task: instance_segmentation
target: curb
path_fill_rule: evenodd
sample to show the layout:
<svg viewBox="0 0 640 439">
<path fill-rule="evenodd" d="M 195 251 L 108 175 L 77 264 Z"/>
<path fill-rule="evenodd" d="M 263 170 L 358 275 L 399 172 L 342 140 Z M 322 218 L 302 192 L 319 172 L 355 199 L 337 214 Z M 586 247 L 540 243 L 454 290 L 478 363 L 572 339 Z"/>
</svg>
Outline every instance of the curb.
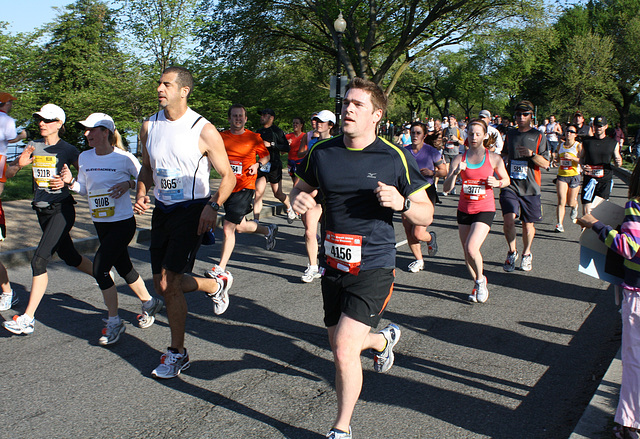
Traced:
<svg viewBox="0 0 640 439">
<path fill-rule="evenodd" d="M 31 247 L 22 249 L 12 250 L 0 253 L 0 261 L 5 267 L 10 268 L 18 266 L 29 265 L 35 253 L 36 247 Z M 97 250 L 99 246 L 99 241 L 96 235 L 87 238 L 75 239 L 74 244 L 79 253 L 84 254 L 94 254 Z M 286 212 L 283 204 L 272 202 L 265 200 L 261 212 L 261 218 L 272 217 Z M 131 242 L 140 243 L 149 241 L 151 236 L 151 230 L 148 228 L 137 228 L 134 236 Z M 219 214 L 216 223 L 216 228 L 222 227 L 224 214 Z M 52 260 L 59 260 L 59 258 L 55 253 Z"/>
</svg>

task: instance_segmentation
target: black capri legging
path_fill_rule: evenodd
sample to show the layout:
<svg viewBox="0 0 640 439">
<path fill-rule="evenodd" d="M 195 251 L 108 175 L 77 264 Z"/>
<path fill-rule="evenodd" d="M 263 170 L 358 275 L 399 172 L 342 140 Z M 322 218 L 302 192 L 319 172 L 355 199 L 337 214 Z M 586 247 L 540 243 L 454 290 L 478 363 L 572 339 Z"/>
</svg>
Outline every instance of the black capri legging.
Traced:
<svg viewBox="0 0 640 439">
<path fill-rule="evenodd" d="M 69 232 L 73 226 L 75 221 L 75 211 L 73 198 L 70 198 L 60 203 L 54 203 L 46 208 L 41 208 L 33 207 L 36 211 L 39 223 L 42 230 L 43 234 L 31 262 L 33 276 L 38 276 L 46 273 L 48 264 L 55 252 L 67 265 L 75 267 L 79 266 L 82 261 L 82 257 L 75 248 L 71 239 Z"/>
<path fill-rule="evenodd" d="M 128 245 L 134 236 L 136 228 L 135 217 L 124 220 L 112 222 L 94 222 L 100 243 L 93 264 L 93 275 L 102 291 L 114 286 L 114 282 L 110 275 L 111 268 L 114 267 L 120 276 L 125 280 L 127 284 L 131 284 L 138 280 L 139 276 L 138 272 L 133 268 L 128 251 Z"/>
</svg>

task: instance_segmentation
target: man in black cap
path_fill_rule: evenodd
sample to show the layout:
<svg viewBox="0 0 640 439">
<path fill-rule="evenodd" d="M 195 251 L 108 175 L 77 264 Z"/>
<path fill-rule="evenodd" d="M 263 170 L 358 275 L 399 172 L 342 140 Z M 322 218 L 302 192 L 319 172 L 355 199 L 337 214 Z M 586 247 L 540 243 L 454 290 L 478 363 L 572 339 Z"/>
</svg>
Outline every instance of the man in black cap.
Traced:
<svg viewBox="0 0 640 439">
<path fill-rule="evenodd" d="M 582 143 L 583 143 L 581 162 L 584 171 L 584 175 L 582 187 L 582 195 L 583 213 L 588 214 L 599 204 L 604 200 L 609 199 L 612 183 L 612 178 L 613 174 L 611 166 L 611 160 L 615 158 L 616 166 L 622 166 L 622 160 L 617 142 L 605 134 L 608 127 L 607 118 L 603 116 L 598 116 L 594 118 L 594 136 L 585 138 Z"/>
<path fill-rule="evenodd" d="M 267 108 L 259 112 L 260 116 L 260 122 L 264 126 L 256 131 L 260 134 L 270 154 L 270 158 L 267 164 L 259 168 L 256 185 L 254 208 L 254 220 L 259 220 L 266 183 L 270 183 L 274 195 L 278 200 L 284 204 L 287 210 L 287 220 L 291 225 L 297 216 L 291 207 L 288 196 L 282 190 L 282 162 L 280 156 L 280 152 L 288 152 L 289 148 L 289 144 L 283 131 L 273 123 L 275 118 L 275 111 L 269 108 Z"/>
<path fill-rule="evenodd" d="M 519 255 L 517 251 L 515 219 L 520 216 L 522 224 L 522 230 L 523 250 L 521 264 L 521 269 L 529 272 L 532 268 L 532 259 L 531 248 L 535 232 L 535 223 L 542 221 L 541 195 L 541 175 L 540 168 L 547 168 L 549 164 L 549 152 L 545 134 L 532 127 L 533 104 L 526 100 L 518 103 L 515 109 L 515 119 L 518 127 L 507 130 L 502 156 L 506 156 L 506 165 L 511 180 L 510 185 L 502 189 L 500 193 L 500 203 L 503 214 L 504 224 L 503 228 L 508 247 L 508 254 L 503 267 L 504 271 L 510 272 L 514 270 L 516 261 Z"/>
</svg>

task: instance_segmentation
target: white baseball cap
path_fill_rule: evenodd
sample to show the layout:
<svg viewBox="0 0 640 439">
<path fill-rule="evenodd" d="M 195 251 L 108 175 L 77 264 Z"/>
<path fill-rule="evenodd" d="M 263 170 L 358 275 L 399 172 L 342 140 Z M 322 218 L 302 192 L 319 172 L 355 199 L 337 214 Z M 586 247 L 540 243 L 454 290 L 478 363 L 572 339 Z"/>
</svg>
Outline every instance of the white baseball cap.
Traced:
<svg viewBox="0 0 640 439">
<path fill-rule="evenodd" d="M 41 108 L 39 112 L 33 113 L 33 117 L 38 116 L 43 119 L 52 120 L 58 120 L 64 123 L 66 119 L 65 113 L 59 106 L 50 103 L 45 105 Z"/>
<path fill-rule="evenodd" d="M 332 112 L 328 110 L 323 110 L 319 112 L 312 118 L 314 119 L 318 119 L 322 122 L 329 122 L 329 121 L 335 124 L 336 122 L 335 114 Z"/>
<path fill-rule="evenodd" d="M 115 124 L 112 118 L 108 115 L 104 113 L 93 113 L 84 120 L 77 123 L 87 128 L 92 128 L 100 126 L 106 128 L 113 133 L 115 130 Z"/>
</svg>

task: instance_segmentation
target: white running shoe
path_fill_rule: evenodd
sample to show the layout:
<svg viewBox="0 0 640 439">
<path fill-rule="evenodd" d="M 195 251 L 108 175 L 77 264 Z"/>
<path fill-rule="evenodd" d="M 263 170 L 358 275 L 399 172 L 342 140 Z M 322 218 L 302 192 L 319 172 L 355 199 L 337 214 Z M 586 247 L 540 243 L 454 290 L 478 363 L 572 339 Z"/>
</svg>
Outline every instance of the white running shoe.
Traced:
<svg viewBox="0 0 640 439">
<path fill-rule="evenodd" d="M 207 270 L 204 272 L 204 276 L 208 278 L 216 278 L 218 274 L 224 273 L 225 269 L 224 271 L 218 264 L 214 264 L 214 265 L 211 269 Z"/>
<path fill-rule="evenodd" d="M 374 369 L 376 372 L 383 373 L 387 371 L 392 367 L 394 360 L 393 348 L 398 341 L 401 335 L 400 327 L 392 323 L 379 332 L 379 333 L 383 335 L 387 342 L 386 347 L 380 352 L 374 350 Z"/>
<path fill-rule="evenodd" d="M 124 322 L 121 318 L 116 322 L 110 322 L 109 319 L 102 319 L 106 323 L 106 327 L 102 331 L 102 336 L 98 341 L 99 345 L 105 346 L 115 344 L 119 339 L 121 335 L 125 332 L 125 327 Z"/>
<path fill-rule="evenodd" d="M 229 271 L 224 271 L 216 275 L 215 279 L 218 285 L 217 291 L 214 294 L 206 293 L 209 298 L 213 301 L 213 310 L 216 315 L 221 315 L 226 311 L 229 305 L 229 291 L 233 283 L 233 277 Z"/>
<path fill-rule="evenodd" d="M 268 227 L 269 231 L 267 235 L 265 237 L 267 242 L 266 243 L 266 249 L 268 250 L 272 250 L 275 248 L 276 242 L 276 236 L 278 232 L 278 226 L 275 224 L 269 224 Z"/>
<path fill-rule="evenodd" d="M 152 298 L 152 303 L 150 307 L 146 308 L 142 304 L 142 313 L 137 316 L 140 328 L 147 328 L 153 325 L 155 321 L 155 316 L 164 306 L 164 302 L 159 298 Z"/>
<path fill-rule="evenodd" d="M 12 290 L 10 293 L 2 293 L 0 296 L 0 311 L 4 311 L 9 310 L 13 306 L 18 303 L 19 300 L 16 294 L 14 294 Z"/>
<path fill-rule="evenodd" d="M 475 284 L 476 300 L 480 303 L 484 303 L 488 300 L 489 294 L 487 286 L 487 279 L 485 275 L 481 281 L 477 281 Z"/>
<path fill-rule="evenodd" d="M 430 257 L 434 257 L 437 253 L 438 251 L 438 247 L 436 233 L 434 232 L 428 232 L 431 236 L 431 241 L 429 241 L 428 246 L 428 254 Z"/>
<path fill-rule="evenodd" d="M 26 315 L 15 315 L 12 320 L 3 322 L 4 327 L 11 332 L 15 334 L 29 334 L 33 333 L 34 329 L 35 319 L 29 319 Z"/>
<path fill-rule="evenodd" d="M 291 206 L 289 209 L 287 209 L 287 220 L 288 224 L 292 224 L 297 218 L 297 215 Z"/>
<path fill-rule="evenodd" d="M 572 207 L 571 209 L 570 218 L 573 223 L 576 223 L 578 215 L 578 207 Z"/>
<path fill-rule="evenodd" d="M 521 270 L 526 271 L 531 271 L 532 269 L 532 254 L 524 255 L 523 253 L 521 263 Z"/>
<path fill-rule="evenodd" d="M 309 283 L 313 281 L 313 280 L 321 277 L 321 274 L 319 273 L 318 266 L 316 265 L 314 266 L 308 265 L 307 268 L 301 278 L 302 282 Z"/>
<path fill-rule="evenodd" d="M 336 429 L 331 429 L 326 435 L 327 438 L 332 439 L 352 439 L 352 431 L 350 426 L 349 428 L 349 432 L 343 432 L 334 430 Z"/>
<path fill-rule="evenodd" d="M 559 233 L 563 233 L 564 231 L 563 225 L 559 223 L 558 222 L 555 226 L 555 231 Z M 524 260 L 524 255 L 523 258 Z"/>
<path fill-rule="evenodd" d="M 477 303 L 478 302 L 477 297 L 477 283 L 474 283 L 474 287 L 471 294 L 468 297 L 468 301 L 473 303 Z"/>
<path fill-rule="evenodd" d="M 518 252 L 514 251 L 513 253 L 508 253 L 507 258 L 503 266 L 503 270 L 506 272 L 510 272 L 514 271 L 515 267 L 515 264 L 519 256 Z"/>
<path fill-rule="evenodd" d="M 419 272 L 419 271 L 424 269 L 424 261 L 422 260 L 416 260 L 409 264 L 408 269 L 410 272 L 415 273 Z"/>
<path fill-rule="evenodd" d="M 161 364 L 152 371 L 152 376 L 156 378 L 168 379 L 176 377 L 183 371 L 190 367 L 190 363 L 188 354 L 186 348 L 183 354 L 178 353 L 175 349 L 169 348 L 161 357 Z"/>
</svg>

